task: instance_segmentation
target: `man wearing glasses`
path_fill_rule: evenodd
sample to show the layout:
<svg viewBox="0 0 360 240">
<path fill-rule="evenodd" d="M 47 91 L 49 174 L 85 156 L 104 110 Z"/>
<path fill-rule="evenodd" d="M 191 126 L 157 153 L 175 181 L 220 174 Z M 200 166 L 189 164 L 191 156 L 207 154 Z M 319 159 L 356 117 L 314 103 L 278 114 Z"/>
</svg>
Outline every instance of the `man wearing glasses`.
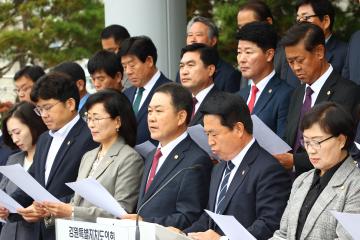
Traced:
<svg viewBox="0 0 360 240">
<path fill-rule="evenodd" d="M 332 33 L 335 17 L 335 11 L 330 1 L 328 0 L 301 0 L 297 2 L 296 9 L 297 13 L 296 20 L 298 22 L 309 22 L 314 24 L 318 26 L 323 30 L 325 37 L 326 59 L 332 66 L 337 73 L 341 74 L 345 61 L 347 53 L 347 44 L 338 40 Z"/>
<path fill-rule="evenodd" d="M 76 84 L 66 75 L 54 72 L 46 75 L 39 79 L 35 84 L 31 93 L 31 99 L 37 106 L 34 110 L 42 119 L 50 131 L 45 133 L 39 138 L 35 152 L 33 164 L 28 172 L 44 187 L 53 195 L 62 201 L 67 202 L 71 199 L 73 191 L 64 184 L 68 182 L 76 181 L 80 161 L 84 153 L 96 147 L 86 123 L 79 116 L 77 110 L 79 103 L 79 93 Z M 50 240 L 55 239 L 55 230 L 52 219 L 45 209 L 39 204 L 34 205 L 33 200 L 22 191 L 17 191 L 11 196 L 26 207 L 18 211 L 27 222 L 35 222 L 33 239 L 45 239 Z"/>
</svg>

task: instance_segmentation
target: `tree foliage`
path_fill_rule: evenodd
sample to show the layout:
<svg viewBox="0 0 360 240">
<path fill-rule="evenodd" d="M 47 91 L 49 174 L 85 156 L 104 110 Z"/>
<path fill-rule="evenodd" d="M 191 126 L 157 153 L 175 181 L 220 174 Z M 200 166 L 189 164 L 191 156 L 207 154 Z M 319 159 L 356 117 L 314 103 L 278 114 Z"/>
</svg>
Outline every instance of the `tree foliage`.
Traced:
<svg viewBox="0 0 360 240">
<path fill-rule="evenodd" d="M 218 46 L 219 51 L 222 57 L 235 65 L 236 61 L 236 50 L 237 42 L 235 38 L 237 23 L 236 17 L 239 7 L 249 1 L 246 0 L 188 0 L 187 3 L 188 4 L 187 9 L 188 19 L 195 15 L 200 15 L 212 18 L 217 24 L 220 30 L 220 42 Z M 356 1 L 350 0 L 346 1 L 342 0 L 333 0 L 332 2 L 335 7 L 336 15 L 334 27 L 334 31 L 338 37 L 345 41 L 347 41 L 353 32 L 360 29 L 360 4 Z M 290 26 L 294 24 L 296 15 L 295 8 L 296 0 L 265 0 L 272 12 L 276 28 L 280 37 Z"/>
<path fill-rule="evenodd" d="M 0 1 L 0 32 L 0 59 L 4 59 L 8 61 L 5 65 L 0 66 L 0 76 L 7 72 L 15 63 L 20 63 L 20 68 L 28 63 L 39 64 L 47 68 L 66 60 L 72 61 L 84 58 L 89 56 L 99 48 L 99 33 L 104 25 L 104 10 L 102 1 L 98 0 L 78 0 L 74 1 L 62 0 L 13 0 L 13 1 Z"/>
</svg>

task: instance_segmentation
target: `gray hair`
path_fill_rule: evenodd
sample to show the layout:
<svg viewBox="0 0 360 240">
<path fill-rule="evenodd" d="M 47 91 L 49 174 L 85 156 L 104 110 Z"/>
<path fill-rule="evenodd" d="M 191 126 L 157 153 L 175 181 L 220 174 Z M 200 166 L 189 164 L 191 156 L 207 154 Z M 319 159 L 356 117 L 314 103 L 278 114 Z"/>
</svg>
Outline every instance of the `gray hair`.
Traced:
<svg viewBox="0 0 360 240">
<path fill-rule="evenodd" d="M 208 37 L 211 39 L 215 37 L 218 38 L 219 36 L 219 32 L 218 28 L 212 20 L 208 18 L 200 16 L 195 16 L 188 22 L 187 27 L 187 33 L 188 33 L 191 27 L 194 23 L 198 22 L 202 23 L 207 26 L 209 30 L 208 33 Z"/>
</svg>

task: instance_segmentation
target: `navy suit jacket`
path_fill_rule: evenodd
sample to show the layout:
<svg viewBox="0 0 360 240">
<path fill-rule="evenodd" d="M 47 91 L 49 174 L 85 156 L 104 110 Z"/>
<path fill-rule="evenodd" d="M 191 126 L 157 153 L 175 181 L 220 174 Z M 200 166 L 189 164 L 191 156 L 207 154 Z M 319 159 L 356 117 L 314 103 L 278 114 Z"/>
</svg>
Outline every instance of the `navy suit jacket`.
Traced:
<svg viewBox="0 0 360 240">
<path fill-rule="evenodd" d="M 360 34 L 360 30 L 356 32 L 352 35 L 352 36 L 349 43 L 347 56 L 345 61 L 345 65 L 343 69 L 342 76 L 346 79 L 353 81 L 359 85 L 360 85 Z"/>
<path fill-rule="evenodd" d="M 240 89 L 241 79 L 241 73 L 236 69 L 228 63 L 223 60 L 224 59 L 219 59 L 219 61 L 216 67 L 216 70 L 214 78 L 214 83 L 217 89 L 221 91 L 227 92 L 234 93 L 238 92 Z M 176 82 L 181 83 L 179 73 L 178 71 L 176 78 Z"/>
<path fill-rule="evenodd" d="M 276 159 L 262 148 L 255 142 L 249 149 L 245 155 L 230 184 L 224 200 L 225 204 L 225 208 L 221 214 L 226 215 L 232 215 L 257 239 L 267 239 L 271 237 L 274 231 L 278 229 L 280 224 L 280 220 L 287 203 L 291 187 L 291 181 L 289 175 Z M 209 210 L 214 212 L 215 208 L 217 195 L 226 165 L 226 160 L 215 166 L 211 177 L 210 189 L 208 205 Z M 183 231 L 187 233 L 192 232 L 204 231 L 212 229 L 221 235 L 224 235 L 220 228 L 210 219 L 208 215 L 204 212 L 200 218 L 190 227 Z"/>
<path fill-rule="evenodd" d="M 215 85 L 208 93 L 205 97 L 203 101 L 201 103 L 193 118 L 191 120 L 189 124 L 189 126 L 193 126 L 199 124 L 204 125 L 203 122 L 203 115 L 205 115 L 201 112 L 204 107 L 205 104 L 211 96 L 218 92 L 220 92 L 219 91 Z"/>
<path fill-rule="evenodd" d="M 147 118 L 148 106 L 150 102 L 156 88 L 163 84 L 171 82 L 172 81 L 167 78 L 161 73 L 160 77 L 158 78 L 156 82 L 136 115 L 137 121 L 137 137 L 136 144 L 140 144 L 149 140 L 153 142 L 154 144 L 158 143 L 155 140 L 151 139 L 150 132 L 149 133 Z M 132 103 L 133 103 L 137 89 L 136 87 L 132 86 L 124 91 L 124 93 L 130 101 Z"/>
<path fill-rule="evenodd" d="M 206 206 L 207 202 L 212 163 L 208 155 L 188 136 L 184 140 L 179 143 L 171 152 L 155 176 L 154 179 L 147 192 L 145 194 L 145 188 L 151 167 L 155 149 L 145 161 L 144 173 L 141 184 L 138 203 L 138 209 L 161 187 L 173 176 L 182 169 L 198 164 L 202 165 L 200 169 L 193 169 L 185 170 L 178 175 L 151 200 L 144 206 L 138 214 L 143 217 L 144 221 L 156 223 L 166 226 L 173 226 L 182 229 L 190 226 L 201 214 Z"/>
<path fill-rule="evenodd" d="M 339 40 L 333 35 L 332 35 L 325 45 L 326 53 L 325 51 L 325 56 L 327 60 L 333 67 L 335 71 L 339 74 L 341 74 L 344 67 L 347 53 L 347 44 Z M 289 85 L 296 87 L 300 85 L 300 82 L 291 69 L 286 59 L 286 55 L 283 47 L 278 47 L 275 57 L 275 68 L 277 73 L 280 74 L 280 78 L 286 80 Z"/>
<path fill-rule="evenodd" d="M 28 172 L 48 191 L 57 198 L 68 203 L 74 192 L 64 183 L 76 181 L 80 163 L 82 156 L 88 151 L 98 146 L 93 140 L 89 129 L 84 121 L 80 118 L 70 131 L 65 139 L 58 152 L 53 163 L 47 183 L 45 185 L 45 165 L 52 138 L 47 131 L 39 137 L 36 147 L 33 163 Z M 55 228 L 46 228 L 42 220 L 34 224 L 35 234 L 32 238 L 33 239 L 55 240 Z M 21 205 L 26 206 L 31 205 L 32 201 L 30 197 L 20 190 L 18 190 L 12 195 Z"/>
<path fill-rule="evenodd" d="M 315 103 L 316 104 L 326 101 L 336 102 L 341 105 L 347 110 L 355 115 L 356 115 L 356 111 L 360 102 L 360 94 L 359 96 L 360 89 L 357 85 L 350 81 L 343 79 L 336 72 L 332 72 L 321 89 Z M 299 126 L 299 121 L 301 109 L 305 92 L 305 84 L 296 88 L 290 102 L 290 105 L 287 119 L 287 123 L 284 140 L 291 146 L 293 147 L 296 140 L 296 136 Z M 297 176 L 304 172 L 308 171 L 313 168 L 305 151 L 301 146 L 294 155 L 294 163 Z"/>
<path fill-rule="evenodd" d="M 275 132 L 278 136 L 283 137 L 285 130 L 287 113 L 288 113 L 289 104 L 293 88 L 284 81 L 280 79 L 275 75 L 268 83 L 262 92 L 254 107 L 252 114 L 254 114 L 258 117 L 270 128 Z M 252 88 L 248 86 L 240 91 L 239 93 L 246 103 L 249 96 Z"/>
</svg>

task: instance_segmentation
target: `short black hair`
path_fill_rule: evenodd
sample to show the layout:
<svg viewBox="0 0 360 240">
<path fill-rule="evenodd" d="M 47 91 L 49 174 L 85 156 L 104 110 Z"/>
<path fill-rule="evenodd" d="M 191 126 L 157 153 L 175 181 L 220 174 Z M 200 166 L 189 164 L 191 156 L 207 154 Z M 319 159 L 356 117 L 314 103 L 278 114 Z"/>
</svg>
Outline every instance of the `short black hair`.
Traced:
<svg viewBox="0 0 360 240">
<path fill-rule="evenodd" d="M 200 54 L 200 58 L 204 65 L 206 66 L 213 65 L 216 67 L 218 63 L 219 59 L 219 55 L 217 50 L 216 49 L 216 48 L 208 46 L 202 43 L 193 43 L 182 48 L 181 53 L 181 59 L 185 53 L 188 52 L 199 52 Z"/>
<path fill-rule="evenodd" d="M 39 79 L 35 84 L 32 89 L 30 96 L 33 102 L 37 102 L 40 98 L 46 100 L 51 99 L 55 99 L 65 103 L 68 99 L 73 98 L 75 101 L 75 107 L 77 111 L 80 100 L 79 92 L 77 86 L 74 81 L 72 81 L 70 77 L 66 74 L 58 72 L 50 72 Z"/>
<path fill-rule="evenodd" d="M 294 25 L 287 31 L 283 37 L 280 42 L 283 47 L 294 46 L 301 42 L 302 41 L 304 41 L 304 45 L 306 50 L 310 52 L 315 49 L 318 45 L 324 45 L 325 47 L 325 36 L 321 28 L 318 26 L 314 24 L 306 22 L 302 22 Z"/>
<path fill-rule="evenodd" d="M 128 55 L 133 55 L 137 57 L 140 61 L 144 63 L 149 56 L 152 57 L 154 64 L 155 65 L 157 61 L 157 50 L 154 44 L 150 38 L 146 36 L 137 36 L 135 37 L 131 37 L 125 40 L 122 44 L 122 46 L 119 52 L 120 57 L 122 57 Z"/>
<path fill-rule="evenodd" d="M 20 78 L 24 76 L 28 78 L 34 82 L 36 82 L 39 78 L 45 74 L 45 73 L 42 67 L 36 65 L 30 66 L 29 65 L 24 67 L 15 73 L 14 77 L 14 81 L 16 81 Z"/>
<path fill-rule="evenodd" d="M 104 50 L 99 50 L 90 58 L 87 64 L 87 67 L 90 74 L 93 74 L 98 71 L 103 71 L 108 75 L 113 78 L 115 78 L 116 74 L 120 72 L 123 77 L 123 75 L 124 70 L 119 58 L 115 53 Z"/>
<path fill-rule="evenodd" d="M 315 14 L 322 22 L 324 18 L 324 16 L 328 15 L 330 19 L 330 27 L 329 25 L 330 30 L 332 30 L 335 19 L 335 10 L 333 6 L 329 0 L 298 0 L 296 4 L 296 11 L 298 11 L 299 7 L 305 5 L 311 5 L 312 8 Z"/>
<path fill-rule="evenodd" d="M 242 11 L 247 10 L 254 12 L 255 16 L 258 21 L 267 21 L 267 18 L 269 18 L 273 19 L 273 16 L 269 7 L 265 2 L 258 0 L 252 0 L 254 1 L 249 1 L 243 5 L 241 5 L 239 10 L 238 12 Z"/>
<path fill-rule="evenodd" d="M 273 26 L 268 23 L 264 22 L 253 22 L 245 25 L 240 29 L 237 32 L 237 40 L 241 40 L 248 41 L 254 43 L 265 52 L 269 49 L 273 49 L 275 50 L 277 46 L 277 34 Z"/>
<path fill-rule="evenodd" d="M 2 129 L 3 139 L 4 143 L 13 149 L 18 149 L 17 145 L 13 141 L 10 135 L 7 127 L 7 123 L 10 118 L 16 118 L 22 123 L 28 126 L 30 130 L 32 138 L 32 144 L 36 144 L 39 137 L 42 133 L 48 130 L 41 117 L 36 114 L 34 110 L 35 106 L 32 102 L 23 101 L 14 105 L 7 113 L 2 122 Z"/>
<path fill-rule="evenodd" d="M 126 39 L 130 37 L 130 35 L 127 29 L 120 25 L 115 24 L 107 26 L 103 29 L 100 35 L 102 40 L 103 39 L 113 38 L 116 43 L 119 44 Z"/>
<path fill-rule="evenodd" d="M 129 146 L 134 147 L 136 142 L 137 123 L 135 115 L 133 111 L 132 106 L 130 102 L 126 96 L 122 93 L 114 89 L 104 89 L 90 95 L 85 104 L 87 111 L 94 105 L 98 103 L 102 103 L 107 113 L 114 119 L 119 116 L 120 117 L 121 125 L 118 132 L 119 136 L 123 137 L 125 141 Z"/>
<path fill-rule="evenodd" d="M 187 115 L 186 118 L 186 124 L 187 126 L 190 122 L 193 108 L 193 104 L 191 92 L 186 88 L 179 84 L 175 83 L 167 83 L 160 86 L 155 90 L 154 94 L 158 92 L 168 94 L 170 95 L 172 102 L 172 104 L 178 112 L 182 110 L 185 110 Z"/>
<path fill-rule="evenodd" d="M 78 63 L 74 62 L 66 61 L 67 62 L 63 62 L 55 66 L 51 71 L 59 72 L 64 73 L 70 76 L 72 80 L 76 83 L 79 80 L 83 80 L 86 86 L 86 80 L 85 73 L 83 69 Z"/>
<path fill-rule="evenodd" d="M 243 99 L 238 95 L 225 92 L 216 92 L 215 94 L 211 95 L 208 99 L 204 104 L 203 109 L 200 111 L 205 115 L 218 115 L 221 119 L 221 124 L 226 127 L 232 130 L 234 128 L 235 124 L 239 122 L 243 123 L 246 132 L 252 135 L 253 131 L 253 125 L 248 107 Z"/>
<path fill-rule="evenodd" d="M 300 129 L 303 133 L 303 131 L 310 128 L 317 123 L 323 131 L 332 135 L 336 137 L 341 134 L 346 137 L 346 142 L 344 148 L 348 150 L 352 144 L 354 140 L 355 136 L 355 132 L 354 132 L 356 128 L 355 123 L 350 113 L 337 103 L 333 102 L 322 102 L 322 103 L 314 105 L 304 116 L 300 125 Z"/>
</svg>

